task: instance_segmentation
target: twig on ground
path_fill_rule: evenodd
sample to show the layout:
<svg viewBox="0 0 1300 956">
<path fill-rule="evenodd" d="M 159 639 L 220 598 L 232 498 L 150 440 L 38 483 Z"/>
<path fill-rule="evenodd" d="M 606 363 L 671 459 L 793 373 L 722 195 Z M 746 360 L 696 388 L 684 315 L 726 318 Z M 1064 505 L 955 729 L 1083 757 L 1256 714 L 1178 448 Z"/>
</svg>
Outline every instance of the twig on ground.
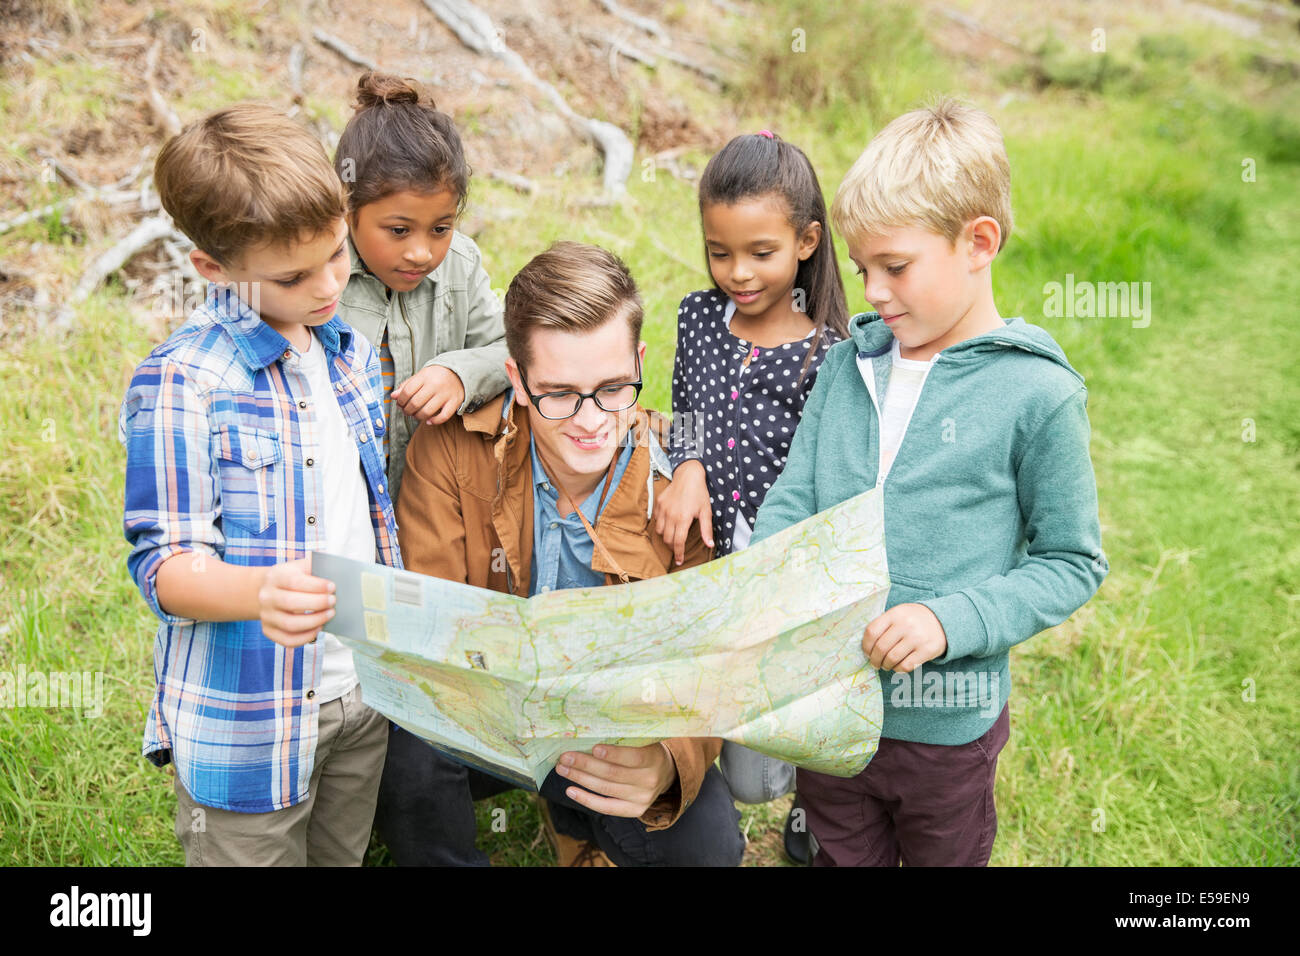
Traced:
<svg viewBox="0 0 1300 956">
<path fill-rule="evenodd" d="M 366 57 L 342 40 L 316 27 L 313 31 L 313 37 L 317 42 L 338 54 L 354 65 L 365 69 L 374 70 L 378 69 L 376 62 Z"/>
<path fill-rule="evenodd" d="M 182 125 L 178 117 L 158 91 L 154 81 L 161 41 L 155 40 L 147 53 L 144 77 L 151 109 L 158 124 L 170 137 L 181 133 Z"/>
<path fill-rule="evenodd" d="M 507 45 L 488 14 L 468 0 L 424 0 L 426 7 L 456 34 L 464 45 L 481 55 L 490 56 L 500 61 L 545 96 L 558 111 L 593 140 L 604 155 L 604 187 L 609 194 L 618 195 L 626 192 L 626 181 L 631 172 L 634 158 L 634 146 L 621 129 L 610 123 L 578 114 L 553 85 L 539 78 L 523 59 Z"/>
</svg>

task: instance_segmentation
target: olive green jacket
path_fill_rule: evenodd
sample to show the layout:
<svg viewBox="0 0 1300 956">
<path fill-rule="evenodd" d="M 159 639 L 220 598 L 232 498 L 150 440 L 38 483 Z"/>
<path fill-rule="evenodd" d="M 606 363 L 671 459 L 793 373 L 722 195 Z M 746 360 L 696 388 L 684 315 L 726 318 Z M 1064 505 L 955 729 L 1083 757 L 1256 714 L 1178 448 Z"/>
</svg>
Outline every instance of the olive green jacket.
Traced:
<svg viewBox="0 0 1300 956">
<path fill-rule="evenodd" d="M 390 294 L 384 283 L 367 270 L 350 239 L 351 273 L 337 311 L 340 318 L 367 338 L 378 352 L 386 330 L 395 368 L 395 386 L 428 365 L 441 365 L 458 374 L 466 393 L 458 414 L 473 411 L 509 386 L 504 364 L 507 355 L 502 318 L 502 307 L 483 268 L 481 252 L 473 240 L 457 230 L 443 262 L 411 291 Z M 396 501 L 404 468 L 406 446 L 419 421 L 405 414 L 397 404 L 391 402 L 388 413 L 387 472 L 390 496 Z"/>
</svg>

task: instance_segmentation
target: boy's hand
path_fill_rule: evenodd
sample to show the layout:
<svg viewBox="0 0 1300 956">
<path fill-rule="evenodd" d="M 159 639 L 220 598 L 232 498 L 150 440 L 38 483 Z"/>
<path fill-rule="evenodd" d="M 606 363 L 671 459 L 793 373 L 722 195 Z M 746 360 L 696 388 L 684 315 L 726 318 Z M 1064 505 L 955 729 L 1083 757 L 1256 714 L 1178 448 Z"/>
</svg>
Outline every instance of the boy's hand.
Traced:
<svg viewBox="0 0 1300 956">
<path fill-rule="evenodd" d="M 937 617 L 927 606 L 917 603 L 906 603 L 893 607 L 869 623 L 865 630 L 862 647 L 873 667 L 908 674 L 919 665 L 943 655 L 947 650 L 946 634 Z"/>
<path fill-rule="evenodd" d="M 258 593 L 263 634 L 271 640 L 289 648 L 301 646 L 314 640 L 323 625 L 334 616 L 334 583 L 311 575 L 311 560 L 310 556 L 269 567 Z"/>
<path fill-rule="evenodd" d="M 692 523 L 698 519 L 702 538 L 707 547 L 714 548 L 711 504 L 704 466 L 699 460 L 688 460 L 676 468 L 669 486 L 659 497 L 655 510 L 655 530 L 673 550 L 676 564 L 681 565 L 684 559 L 686 541 Z"/>
<path fill-rule="evenodd" d="M 465 394 L 463 383 L 455 372 L 443 366 L 431 365 L 419 371 L 394 388 L 391 397 L 407 415 L 414 417 L 422 424 L 440 424 L 450 419 L 464 402 Z"/>
<path fill-rule="evenodd" d="M 644 814 L 660 795 L 670 787 L 677 778 L 676 765 L 665 744 L 655 743 L 642 747 L 631 747 L 606 744 L 596 745 L 590 755 L 578 752 L 566 752 L 561 755 L 555 769 L 558 774 L 581 786 L 566 788 L 566 794 L 576 802 L 598 813 L 635 819 Z"/>
</svg>

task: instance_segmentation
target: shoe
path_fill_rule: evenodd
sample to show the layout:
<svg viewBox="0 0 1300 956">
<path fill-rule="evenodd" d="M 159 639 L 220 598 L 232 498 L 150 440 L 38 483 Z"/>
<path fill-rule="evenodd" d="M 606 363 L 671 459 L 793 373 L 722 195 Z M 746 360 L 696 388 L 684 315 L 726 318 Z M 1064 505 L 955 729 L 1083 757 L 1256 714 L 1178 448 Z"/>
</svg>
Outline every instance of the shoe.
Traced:
<svg viewBox="0 0 1300 956">
<path fill-rule="evenodd" d="M 806 826 L 806 818 L 796 798 L 786 819 L 783 836 L 783 847 L 785 855 L 790 862 L 799 866 L 806 866 L 810 864 L 814 852 L 811 843 L 811 835 Z M 795 830 L 796 819 L 803 824 L 801 829 Z"/>
<path fill-rule="evenodd" d="M 594 841 L 581 840 L 559 833 L 556 829 L 551 817 L 548 801 L 538 796 L 538 801 L 546 835 L 556 854 L 558 865 L 566 867 L 617 867 Z"/>
</svg>

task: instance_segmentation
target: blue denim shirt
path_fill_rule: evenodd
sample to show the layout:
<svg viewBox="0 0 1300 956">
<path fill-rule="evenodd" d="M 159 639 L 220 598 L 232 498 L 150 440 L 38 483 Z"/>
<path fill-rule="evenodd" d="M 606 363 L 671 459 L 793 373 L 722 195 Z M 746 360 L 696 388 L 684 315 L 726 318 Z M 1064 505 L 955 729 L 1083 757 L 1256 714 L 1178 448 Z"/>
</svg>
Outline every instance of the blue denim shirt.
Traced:
<svg viewBox="0 0 1300 956">
<path fill-rule="evenodd" d="M 557 589 L 602 586 L 605 582 L 605 575 L 590 568 L 595 546 L 576 512 L 563 519 L 559 516 L 558 493 L 545 473 L 538 456 L 534 439 L 529 437 L 534 483 L 534 534 L 529 595 Z M 605 486 L 603 482 L 578 507 L 594 527 L 598 516 L 597 506 L 601 501 Z M 631 457 L 632 445 L 629 432 L 619 453 L 612 479 L 613 486 L 617 487 Z"/>
</svg>

